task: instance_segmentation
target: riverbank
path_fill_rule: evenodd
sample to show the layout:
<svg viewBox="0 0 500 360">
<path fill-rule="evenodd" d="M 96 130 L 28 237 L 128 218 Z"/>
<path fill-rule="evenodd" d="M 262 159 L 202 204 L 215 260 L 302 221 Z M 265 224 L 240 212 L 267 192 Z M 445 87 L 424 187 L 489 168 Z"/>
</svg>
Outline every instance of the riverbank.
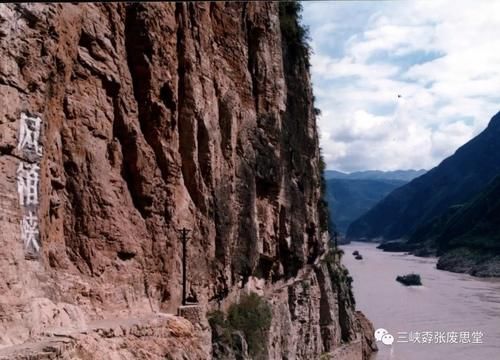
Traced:
<svg viewBox="0 0 500 360">
<path fill-rule="evenodd" d="M 376 248 L 377 244 L 355 242 L 341 247 L 345 253 L 342 260 L 353 279 L 353 290 L 357 305 L 357 309 L 363 311 L 373 323 L 375 328 L 384 328 L 394 335 L 396 341 L 391 347 L 378 342 L 379 351 L 372 360 L 440 360 L 446 358 L 457 360 L 486 360 L 497 359 L 500 348 L 500 278 L 479 278 L 464 274 L 441 271 L 436 268 L 437 258 L 422 257 L 401 253 L 385 252 Z M 418 343 L 409 342 L 405 343 L 398 342 L 397 333 L 432 332 L 469 332 L 478 331 L 483 333 L 482 344 Z M 423 286 L 407 287 L 395 281 L 396 276 L 408 273 L 421 274 Z M 357 249 L 363 256 L 363 260 L 355 260 L 352 254 Z"/>
<path fill-rule="evenodd" d="M 448 250 L 439 256 L 436 265 L 437 269 L 458 273 L 465 273 L 477 277 L 500 277 L 500 255 L 495 254 L 477 249 L 473 249 L 465 247 L 461 247 Z M 401 241 L 389 241 L 384 243 L 378 244 L 377 248 L 387 252 L 404 253 L 408 253 L 418 257 L 436 257 L 436 250 L 429 246 L 420 243 L 414 244 Z"/>
<path fill-rule="evenodd" d="M 466 248 L 459 248 L 448 251 L 440 257 L 436 265 L 437 269 L 460 273 L 466 273 L 478 277 L 500 277 L 500 255 L 489 254 L 478 250 L 473 250 Z"/>
</svg>

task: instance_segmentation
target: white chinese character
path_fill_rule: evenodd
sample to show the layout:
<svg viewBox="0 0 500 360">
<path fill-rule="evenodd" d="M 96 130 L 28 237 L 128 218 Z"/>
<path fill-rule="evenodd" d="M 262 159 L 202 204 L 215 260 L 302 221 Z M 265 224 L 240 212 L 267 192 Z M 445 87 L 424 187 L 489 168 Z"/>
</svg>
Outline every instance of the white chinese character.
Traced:
<svg viewBox="0 0 500 360">
<path fill-rule="evenodd" d="M 397 342 L 404 343 L 408 343 L 409 341 L 409 336 L 408 332 L 398 332 Z"/>
<path fill-rule="evenodd" d="M 422 343 L 432 343 L 433 341 L 433 332 L 429 331 L 423 331 L 421 334 Z"/>
<path fill-rule="evenodd" d="M 409 341 L 413 343 L 421 343 L 421 336 L 420 332 L 416 331 L 417 332 L 410 332 L 409 337 Z"/>
<path fill-rule="evenodd" d="M 36 154 L 40 156 L 42 155 L 42 148 L 39 144 L 40 133 L 41 129 L 41 119 L 38 117 L 30 117 L 23 113 L 21 115 L 20 134 L 18 146 L 19 150 L 27 149 L 35 151 Z"/>
<path fill-rule="evenodd" d="M 28 216 L 26 216 L 22 219 L 21 226 L 21 235 L 26 249 L 32 246 L 37 253 L 40 247 L 37 241 L 37 235 L 39 234 L 38 225 L 38 220 L 31 211 Z"/>
<path fill-rule="evenodd" d="M 482 336 L 483 338 L 483 333 L 479 331 L 473 331 L 471 335 L 472 339 L 471 343 L 472 342 L 474 344 L 479 344 L 483 343 Z"/>
<path fill-rule="evenodd" d="M 17 183 L 18 191 L 20 199 L 20 203 L 22 206 L 27 205 L 34 204 L 34 205 L 38 204 L 38 193 L 39 171 L 40 167 L 36 164 L 28 164 L 21 162 L 17 170 Z"/>
<path fill-rule="evenodd" d="M 468 331 L 461 331 L 459 334 L 459 342 L 464 344 L 466 343 L 470 343 L 470 332 Z"/>
<path fill-rule="evenodd" d="M 447 343 L 451 344 L 454 343 L 458 343 L 458 333 L 453 331 L 451 332 L 447 332 Z"/>
<path fill-rule="evenodd" d="M 434 343 L 438 344 L 442 343 L 446 343 L 446 333 L 443 331 L 438 331 L 434 332 Z"/>
</svg>

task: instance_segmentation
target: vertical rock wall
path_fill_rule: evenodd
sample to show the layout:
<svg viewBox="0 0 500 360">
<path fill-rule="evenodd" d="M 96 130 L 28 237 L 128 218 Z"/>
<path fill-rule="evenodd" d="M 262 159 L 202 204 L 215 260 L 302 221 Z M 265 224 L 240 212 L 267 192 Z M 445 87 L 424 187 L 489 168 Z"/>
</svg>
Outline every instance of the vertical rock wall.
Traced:
<svg viewBox="0 0 500 360">
<path fill-rule="evenodd" d="M 191 229 L 188 247 L 189 297 L 210 308 L 254 279 L 263 279 L 277 312 L 288 311 L 281 325 L 278 315 L 273 326 L 275 335 L 288 323 L 315 344 L 305 346 L 297 358 L 309 358 L 352 339 L 340 337 L 339 306 L 352 312 L 353 304 L 341 305 L 332 296 L 330 274 L 321 267 L 312 268 L 324 247 L 319 215 L 320 185 L 318 139 L 306 59 L 297 58 L 281 35 L 278 3 L 225 3 L 109 4 L 44 4 L 0 5 L 0 169 L 0 274 L 1 345 L 19 344 L 55 326 L 77 328 L 98 319 L 123 318 L 155 312 L 176 312 L 181 300 L 181 252 L 178 229 L 184 227 Z M 42 139 L 44 151 L 40 164 L 40 249 L 36 258 L 25 256 L 19 225 L 23 213 L 17 199 L 16 170 L 21 157 L 17 149 L 21 113 L 35 114 L 43 119 Z M 311 285 L 310 311 L 316 313 L 308 331 L 290 311 L 298 295 L 291 285 L 301 275 Z M 290 350 L 274 346 L 276 356 Z M 329 322 L 321 314 L 330 312 Z M 284 285 L 288 296 L 280 295 Z"/>
</svg>

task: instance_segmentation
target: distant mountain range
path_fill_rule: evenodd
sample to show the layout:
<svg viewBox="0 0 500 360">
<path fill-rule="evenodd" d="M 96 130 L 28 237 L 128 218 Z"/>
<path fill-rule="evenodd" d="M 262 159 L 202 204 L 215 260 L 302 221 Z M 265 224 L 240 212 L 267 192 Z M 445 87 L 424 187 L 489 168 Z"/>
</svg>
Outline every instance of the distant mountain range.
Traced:
<svg viewBox="0 0 500 360">
<path fill-rule="evenodd" d="M 482 271 L 472 270 L 472 266 L 463 267 L 463 262 L 459 258 L 466 258 L 464 251 L 475 252 L 470 261 L 476 265 L 484 263 L 485 256 L 494 256 L 500 250 L 500 218 L 498 210 L 499 202 L 499 180 L 495 180 L 500 174 L 500 112 L 491 119 L 488 126 L 483 132 L 461 147 L 451 156 L 429 172 L 394 190 L 374 207 L 350 225 L 346 235 L 348 239 L 365 240 L 377 239 L 383 241 L 401 239 L 408 240 L 410 249 L 415 250 L 416 246 L 437 251 L 438 255 L 443 255 L 440 266 L 454 270 L 471 272 L 479 274 L 490 274 L 495 271 Z M 459 248 L 459 255 L 451 256 L 450 250 L 456 255 Z"/>
<path fill-rule="evenodd" d="M 446 159 L 442 163 L 425 174 L 392 192 L 372 209 L 352 224 L 347 233 L 348 237 L 358 239 L 373 239 L 377 238 L 390 240 L 408 237 L 421 225 L 437 216 L 442 215 L 451 205 L 462 204 L 478 193 L 495 177 L 500 173 L 500 112 L 491 121 L 488 127 L 480 134 L 457 150 L 455 154 Z"/>
<path fill-rule="evenodd" d="M 338 231 L 343 235 L 351 223 L 373 207 L 388 194 L 395 189 L 405 184 L 412 179 L 425 173 L 425 170 L 407 170 L 385 171 L 371 170 L 348 173 L 332 170 L 325 171 L 327 195 L 330 213 Z"/>
<path fill-rule="evenodd" d="M 331 178 L 326 181 L 326 193 L 330 214 L 336 226 L 337 231 L 344 234 L 351 223 L 371 208 L 393 190 L 407 183 L 406 181 L 386 179 L 382 180 L 364 179 Z"/>
<path fill-rule="evenodd" d="M 405 170 L 387 171 L 371 170 L 354 172 L 350 173 L 346 173 L 334 170 L 326 170 L 324 175 L 326 179 L 357 179 L 380 180 L 398 180 L 407 182 L 411 180 L 424 174 L 427 170 L 422 169 L 420 170 Z"/>
</svg>

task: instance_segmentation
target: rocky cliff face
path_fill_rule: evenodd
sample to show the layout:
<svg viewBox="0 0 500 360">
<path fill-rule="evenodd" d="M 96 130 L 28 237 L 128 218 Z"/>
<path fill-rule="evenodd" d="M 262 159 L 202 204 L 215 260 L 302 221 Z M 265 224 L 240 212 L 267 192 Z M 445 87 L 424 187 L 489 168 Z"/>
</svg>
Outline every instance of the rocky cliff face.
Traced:
<svg viewBox="0 0 500 360">
<path fill-rule="evenodd" d="M 167 4 L 52 4 L 0 5 L 0 95 L 3 100 L 0 110 L 0 272 L 1 357 L 18 358 L 51 351 L 61 358 L 140 358 L 205 359 L 210 357 L 206 339 L 207 329 L 202 320 L 195 326 L 179 317 L 161 314 L 176 313 L 181 301 L 181 243 L 177 229 L 188 228 L 188 296 L 205 310 L 226 305 L 246 289 L 263 292 L 273 305 L 273 324 L 267 351 L 269 358 L 309 359 L 365 340 L 342 279 L 331 275 L 342 270 L 338 264 L 323 265 L 319 258 L 325 248 L 320 216 L 320 181 L 318 141 L 307 60 L 282 33 L 278 3 L 171 3 Z M 18 183 L 38 174 L 31 189 L 39 194 L 29 229 L 39 233 L 28 239 L 19 226 L 28 210 L 18 201 L 23 189 Z M 25 136 L 43 148 L 36 160 L 23 149 Z M 21 117 L 41 120 L 39 137 L 31 124 L 22 132 Z M 66 340 L 54 347 L 47 339 L 58 333 Z M 19 171 L 20 163 L 30 169 L 39 165 L 39 172 Z M 300 291 L 303 281 L 310 285 L 306 294 Z"/>
</svg>

